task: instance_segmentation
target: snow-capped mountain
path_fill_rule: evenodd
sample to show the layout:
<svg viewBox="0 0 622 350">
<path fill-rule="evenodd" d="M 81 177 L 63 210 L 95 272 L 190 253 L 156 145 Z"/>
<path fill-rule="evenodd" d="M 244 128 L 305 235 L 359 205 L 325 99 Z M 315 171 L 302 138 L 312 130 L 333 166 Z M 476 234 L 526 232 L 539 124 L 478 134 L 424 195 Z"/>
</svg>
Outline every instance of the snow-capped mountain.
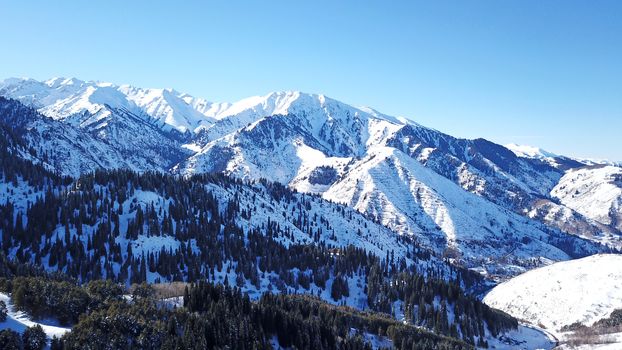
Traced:
<svg viewBox="0 0 622 350">
<path fill-rule="evenodd" d="M 502 208 L 529 216 L 569 233 L 590 232 L 593 237 L 606 230 L 568 208 L 549 200 L 549 192 L 563 175 L 562 171 L 540 160 L 520 158 L 506 149 L 485 140 L 461 140 L 417 124 L 383 115 L 370 109 L 358 109 L 320 95 L 307 95 L 299 93 L 269 94 L 262 99 L 254 98 L 246 100 L 233 110 L 243 117 L 244 123 L 233 117 L 222 118 L 204 133 L 210 136 L 200 138 L 200 143 L 193 146 L 200 151 L 175 167 L 176 172 L 188 174 L 209 171 L 222 171 L 243 178 L 270 178 L 289 185 L 299 191 L 320 193 L 328 199 L 350 203 L 349 199 L 337 198 L 330 193 L 343 193 L 343 182 L 356 170 L 367 166 L 376 149 L 388 147 L 412 159 L 411 165 L 420 164 L 434 171 L 433 177 L 445 177 L 460 187 L 498 205 Z M 382 205 L 373 208 L 359 205 L 359 209 L 377 217 L 385 223 L 410 232 L 421 232 L 412 225 L 403 224 L 415 213 L 399 204 L 409 202 L 414 194 L 402 191 L 398 196 L 390 195 L 396 202 L 384 200 Z M 456 234 L 437 217 L 432 227 L 445 227 L 444 236 L 448 237 Z M 246 122 L 246 126 L 222 137 L 222 129 L 239 127 Z M 554 219 L 561 213 L 569 220 L 562 222 Z M 374 189 L 370 196 L 387 195 Z"/>
<path fill-rule="evenodd" d="M 55 78 L 41 82 L 30 79 L 17 79 L 13 78 L 0 82 L 0 95 L 16 99 L 25 104 L 36 108 L 43 114 L 54 119 L 67 120 L 73 124 L 83 127 L 90 126 L 94 127 L 105 125 L 105 121 L 119 110 L 142 117 L 150 123 L 159 125 L 165 130 L 176 130 L 182 133 L 189 131 L 193 131 L 203 125 L 210 125 L 213 121 L 212 115 L 224 106 L 196 99 L 190 96 L 179 93 L 172 89 L 145 89 L 124 85 L 118 86 L 110 83 L 78 80 L 74 78 Z"/>
<path fill-rule="evenodd" d="M 547 151 L 541 148 L 532 146 L 524 145 L 520 145 L 511 143 L 504 146 L 513 152 L 517 155 L 517 156 L 527 158 L 543 159 L 556 158 L 560 156 L 558 155 Z"/>
<path fill-rule="evenodd" d="M 30 148 L 40 155 L 38 161 L 55 171 L 74 176 L 103 168 L 108 169 L 126 168 L 138 171 L 157 170 L 163 171 L 171 167 L 178 160 L 188 156 L 188 151 L 182 147 L 180 142 L 169 134 L 164 133 L 157 127 L 126 111 L 113 109 L 104 126 L 93 130 L 43 116 L 37 112 L 17 102 L 0 97 L 0 109 L 2 116 L 2 121 L 24 140 Z"/>
<path fill-rule="evenodd" d="M 484 297 L 484 302 L 488 305 L 504 311 L 519 319 L 527 321 L 534 325 L 541 325 L 549 331 L 559 335 L 561 328 L 577 322 L 589 326 L 601 319 L 609 316 L 614 309 L 622 308 L 622 255 L 605 254 L 591 256 L 586 258 L 557 263 L 527 272 L 497 286 Z"/>
<path fill-rule="evenodd" d="M 617 161 L 589 159 L 585 158 L 570 157 L 553 153 L 545 150 L 541 148 L 527 145 L 510 144 L 506 144 L 505 147 L 513 152 L 519 157 L 531 159 L 537 159 L 543 161 L 556 168 L 565 171 L 576 168 L 597 165 L 622 166 L 622 162 Z"/>
<path fill-rule="evenodd" d="M 521 155 L 483 139 L 472 140 L 458 139 L 407 120 L 387 116 L 369 108 L 357 108 L 325 96 L 298 92 L 280 92 L 248 98 L 234 103 L 214 103 L 169 89 L 144 89 L 123 85 L 58 78 L 43 82 L 31 80 L 9 79 L 0 84 L 0 95 L 15 99 L 38 110 L 45 117 L 35 114 L 21 124 L 20 134 L 45 158 L 40 161 L 59 172 L 75 175 L 101 168 L 129 168 L 140 171 L 153 170 L 187 175 L 206 172 L 221 172 L 251 181 L 263 178 L 282 183 L 301 192 L 315 193 L 329 200 L 347 204 L 391 228 L 399 234 L 411 236 L 438 253 L 445 253 L 456 262 L 490 274 L 513 275 L 535 266 L 602 251 L 603 247 L 589 241 L 602 241 L 606 231 L 608 244 L 619 233 L 615 226 L 596 220 L 559 201 L 550 194 L 568 169 L 584 166 L 576 161 L 558 166 L 537 156 Z"/>
<path fill-rule="evenodd" d="M 497 260 L 511 253 L 515 264 L 524 268 L 534 262 L 533 257 L 542 257 L 556 261 L 565 259 L 567 254 L 542 239 L 550 235 L 544 226 L 492 203 L 479 196 L 466 192 L 457 185 L 394 148 L 384 147 L 370 150 L 369 154 L 353 166 L 350 171 L 323 195 L 327 199 L 346 203 L 358 210 L 378 218 L 386 225 L 398 232 L 412 232 L 428 246 L 446 248 L 448 256 L 466 262 L 468 266 L 486 266 L 492 274 L 499 265 Z M 513 274 L 517 271 L 509 271 L 501 274 Z"/>
</svg>

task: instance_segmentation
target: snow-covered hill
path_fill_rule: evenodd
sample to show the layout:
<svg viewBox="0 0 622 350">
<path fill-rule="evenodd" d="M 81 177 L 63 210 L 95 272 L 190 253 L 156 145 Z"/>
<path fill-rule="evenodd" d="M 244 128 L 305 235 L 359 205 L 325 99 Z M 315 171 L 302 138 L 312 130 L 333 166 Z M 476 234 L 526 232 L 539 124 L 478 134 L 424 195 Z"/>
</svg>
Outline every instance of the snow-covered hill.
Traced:
<svg viewBox="0 0 622 350">
<path fill-rule="evenodd" d="M 165 171 L 181 159 L 188 156 L 188 150 L 182 147 L 180 142 L 169 134 L 162 132 L 158 127 L 143 120 L 128 112 L 114 109 L 115 114 L 110 114 L 105 122 L 95 128 L 83 127 L 45 117 L 15 101 L 0 97 L 0 123 L 12 129 L 12 134 L 22 138 L 27 148 L 39 156 L 34 158 L 30 154 L 29 159 L 45 164 L 52 171 L 74 176 L 100 169 L 111 169 L 124 168 L 140 171 L 154 170 Z"/>
<path fill-rule="evenodd" d="M 497 286 L 484 297 L 484 302 L 490 306 L 504 311 L 517 318 L 528 322 L 534 325 L 540 325 L 555 334 L 559 334 L 562 327 L 578 322 L 588 326 L 601 319 L 609 316 L 614 309 L 622 308 L 622 255 L 596 255 L 580 259 L 557 263 L 527 272 Z"/>
</svg>

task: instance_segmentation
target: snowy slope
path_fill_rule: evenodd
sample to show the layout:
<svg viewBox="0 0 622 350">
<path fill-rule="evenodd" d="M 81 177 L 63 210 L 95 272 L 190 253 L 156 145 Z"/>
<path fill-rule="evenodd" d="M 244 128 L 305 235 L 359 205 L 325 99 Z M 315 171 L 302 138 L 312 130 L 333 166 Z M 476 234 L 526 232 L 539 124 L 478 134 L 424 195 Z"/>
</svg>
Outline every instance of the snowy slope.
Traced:
<svg viewBox="0 0 622 350">
<path fill-rule="evenodd" d="M 198 152 L 176 167 L 177 172 L 188 174 L 210 171 L 224 171 L 242 178 L 268 178 L 287 184 L 295 184 L 299 190 L 308 189 L 314 192 L 321 192 L 321 188 L 314 188 L 312 183 L 305 181 L 311 171 L 322 165 L 334 167 L 339 174 L 350 160 L 364 155 L 368 146 L 382 142 L 403 125 L 390 118 L 367 110 L 358 109 L 321 95 L 306 94 L 298 92 L 280 92 L 263 96 L 246 99 L 234 104 L 218 116 L 219 120 L 211 127 L 205 130 L 196 140 Z"/>
<path fill-rule="evenodd" d="M 620 220 L 622 216 L 620 207 L 622 191 L 619 178 L 622 170 L 616 162 L 604 161 L 596 161 L 563 156 L 548 152 L 538 147 L 510 144 L 505 146 L 519 157 L 527 160 L 540 161 L 562 172 L 562 176 L 546 196 L 532 201 L 530 206 L 523 211 L 527 216 L 558 228 L 567 233 L 618 248 L 622 247 L 621 228 Z"/>
<path fill-rule="evenodd" d="M 499 336 L 498 338 L 490 337 L 487 339 L 488 345 L 488 349 L 502 349 L 525 350 L 547 350 L 555 348 L 555 340 L 548 334 L 540 329 L 530 326 L 519 324 L 518 329 L 511 331 Z"/>
<path fill-rule="evenodd" d="M 77 177 L 81 174 L 104 168 L 105 169 L 127 168 L 138 171 L 154 170 L 165 171 L 189 153 L 183 148 L 178 140 L 163 132 L 156 126 L 125 111 L 114 109 L 108 117 L 97 125 L 82 126 L 46 117 L 18 102 L 0 97 L 0 124 L 11 126 L 14 136 L 20 136 L 28 152 L 24 158 L 43 164 L 54 171 Z"/>
<path fill-rule="evenodd" d="M 619 230 L 610 225 L 606 225 L 583 215 L 565 205 L 561 204 L 555 199 L 539 199 L 534 202 L 530 209 L 526 212 L 526 216 L 537 220 L 550 226 L 559 228 L 564 232 L 580 238 L 619 249 L 622 247 L 622 242 Z"/>
<path fill-rule="evenodd" d="M 39 324 L 43 329 L 49 339 L 55 337 L 59 338 L 67 332 L 70 331 L 70 328 L 62 327 L 58 326 L 55 321 L 49 320 L 45 320 L 37 322 L 33 321 L 26 313 L 16 310 L 8 295 L 4 293 L 0 293 L 0 300 L 5 302 L 8 311 L 6 321 L 0 323 L 0 329 L 10 329 L 21 334 L 27 328 Z"/>
<path fill-rule="evenodd" d="M 590 257 L 569 261 L 561 262 L 527 272 L 497 286 L 484 297 L 484 302 L 490 306 L 504 311 L 515 317 L 526 321 L 534 325 L 541 325 L 554 334 L 558 334 L 561 327 L 577 322 L 589 325 L 600 319 L 607 317 L 614 309 L 622 307 L 622 255 L 595 255 Z"/>
<path fill-rule="evenodd" d="M 467 191 L 478 195 L 502 207 L 536 220 L 565 233 L 589 239 L 599 243 L 603 233 L 612 230 L 584 217 L 550 197 L 550 192 L 564 174 L 564 169 L 584 165 L 563 157 L 555 158 L 555 165 L 539 159 L 520 157 L 504 147 L 482 139 L 469 140 L 459 139 L 428 129 L 406 125 L 388 140 L 388 145 L 402 151 L 437 173 L 451 180 Z M 563 218 L 571 218 L 571 224 L 563 220 Z"/>
<path fill-rule="evenodd" d="M 353 164 L 348 174 L 324 193 L 324 198 L 346 204 L 379 220 L 396 231 L 412 234 L 425 244 L 441 252 L 448 248 L 455 250 L 456 258 L 469 267 L 485 267 L 484 271 L 491 273 L 514 274 L 544 262 L 569 259 L 567 254 L 541 239 L 549 234 L 544 232 L 542 226 L 461 189 L 458 185 L 441 176 L 394 148 L 383 147 L 370 150 L 368 156 Z M 514 260 L 509 265 L 505 258 L 510 254 Z M 509 271 L 501 271 L 500 266 L 505 266 Z"/>
<path fill-rule="evenodd" d="M 613 166 L 592 166 L 568 171 L 551 192 L 552 196 L 557 198 L 566 206 L 575 210 L 583 215 L 606 225 L 610 225 L 622 231 L 622 168 Z"/>
<path fill-rule="evenodd" d="M 384 256 L 391 251 L 395 252 L 397 257 L 405 257 L 408 249 L 407 244 L 400 242 L 394 233 L 388 228 L 378 223 L 373 222 L 354 210 L 347 208 L 343 215 L 335 213 L 341 206 L 325 201 L 318 197 L 304 194 L 296 194 L 297 202 L 310 201 L 309 209 L 304 211 L 304 216 L 319 218 L 315 220 L 330 222 L 331 229 L 324 228 L 322 239 L 331 246 L 345 247 L 349 245 L 360 247 L 379 256 Z M 233 188 L 225 188 L 214 184 L 206 185 L 206 190 L 211 191 L 223 207 L 235 197 L 239 199 L 241 207 L 254 207 L 256 211 L 250 219 L 240 218 L 238 224 L 245 229 L 259 227 L 268 221 L 279 222 L 282 229 L 288 229 L 294 234 L 290 241 L 282 241 L 285 246 L 295 242 L 312 245 L 313 241 L 307 232 L 294 225 L 298 214 L 302 214 L 295 202 L 276 201 L 268 194 L 263 186 L 258 185 L 254 186 Z"/>
</svg>

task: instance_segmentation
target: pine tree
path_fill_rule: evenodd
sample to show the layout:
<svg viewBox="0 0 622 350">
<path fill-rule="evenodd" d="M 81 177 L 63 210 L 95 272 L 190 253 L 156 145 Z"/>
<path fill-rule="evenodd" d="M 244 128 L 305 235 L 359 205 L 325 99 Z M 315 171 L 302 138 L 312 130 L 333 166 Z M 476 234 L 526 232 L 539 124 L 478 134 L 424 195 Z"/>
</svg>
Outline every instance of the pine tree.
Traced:
<svg viewBox="0 0 622 350">
<path fill-rule="evenodd" d="M 39 324 L 35 324 L 34 326 L 27 328 L 24 332 L 22 336 L 23 345 L 25 350 L 42 350 L 46 345 L 46 335 L 42 328 Z"/>
</svg>

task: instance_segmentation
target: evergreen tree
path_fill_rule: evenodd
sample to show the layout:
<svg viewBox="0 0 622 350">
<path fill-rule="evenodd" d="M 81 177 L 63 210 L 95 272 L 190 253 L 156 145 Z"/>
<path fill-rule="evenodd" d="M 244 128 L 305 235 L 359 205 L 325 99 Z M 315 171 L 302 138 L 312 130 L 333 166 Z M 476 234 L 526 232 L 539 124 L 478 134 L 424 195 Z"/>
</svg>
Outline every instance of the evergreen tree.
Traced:
<svg viewBox="0 0 622 350">
<path fill-rule="evenodd" d="M 42 327 L 38 324 L 33 326 L 26 329 L 22 335 L 22 339 L 24 350 L 42 350 L 46 345 L 46 335 Z"/>
<path fill-rule="evenodd" d="M 23 346 L 21 338 L 18 333 L 12 330 L 8 329 L 0 330 L 0 349 L 7 350 L 21 350 Z"/>
</svg>

